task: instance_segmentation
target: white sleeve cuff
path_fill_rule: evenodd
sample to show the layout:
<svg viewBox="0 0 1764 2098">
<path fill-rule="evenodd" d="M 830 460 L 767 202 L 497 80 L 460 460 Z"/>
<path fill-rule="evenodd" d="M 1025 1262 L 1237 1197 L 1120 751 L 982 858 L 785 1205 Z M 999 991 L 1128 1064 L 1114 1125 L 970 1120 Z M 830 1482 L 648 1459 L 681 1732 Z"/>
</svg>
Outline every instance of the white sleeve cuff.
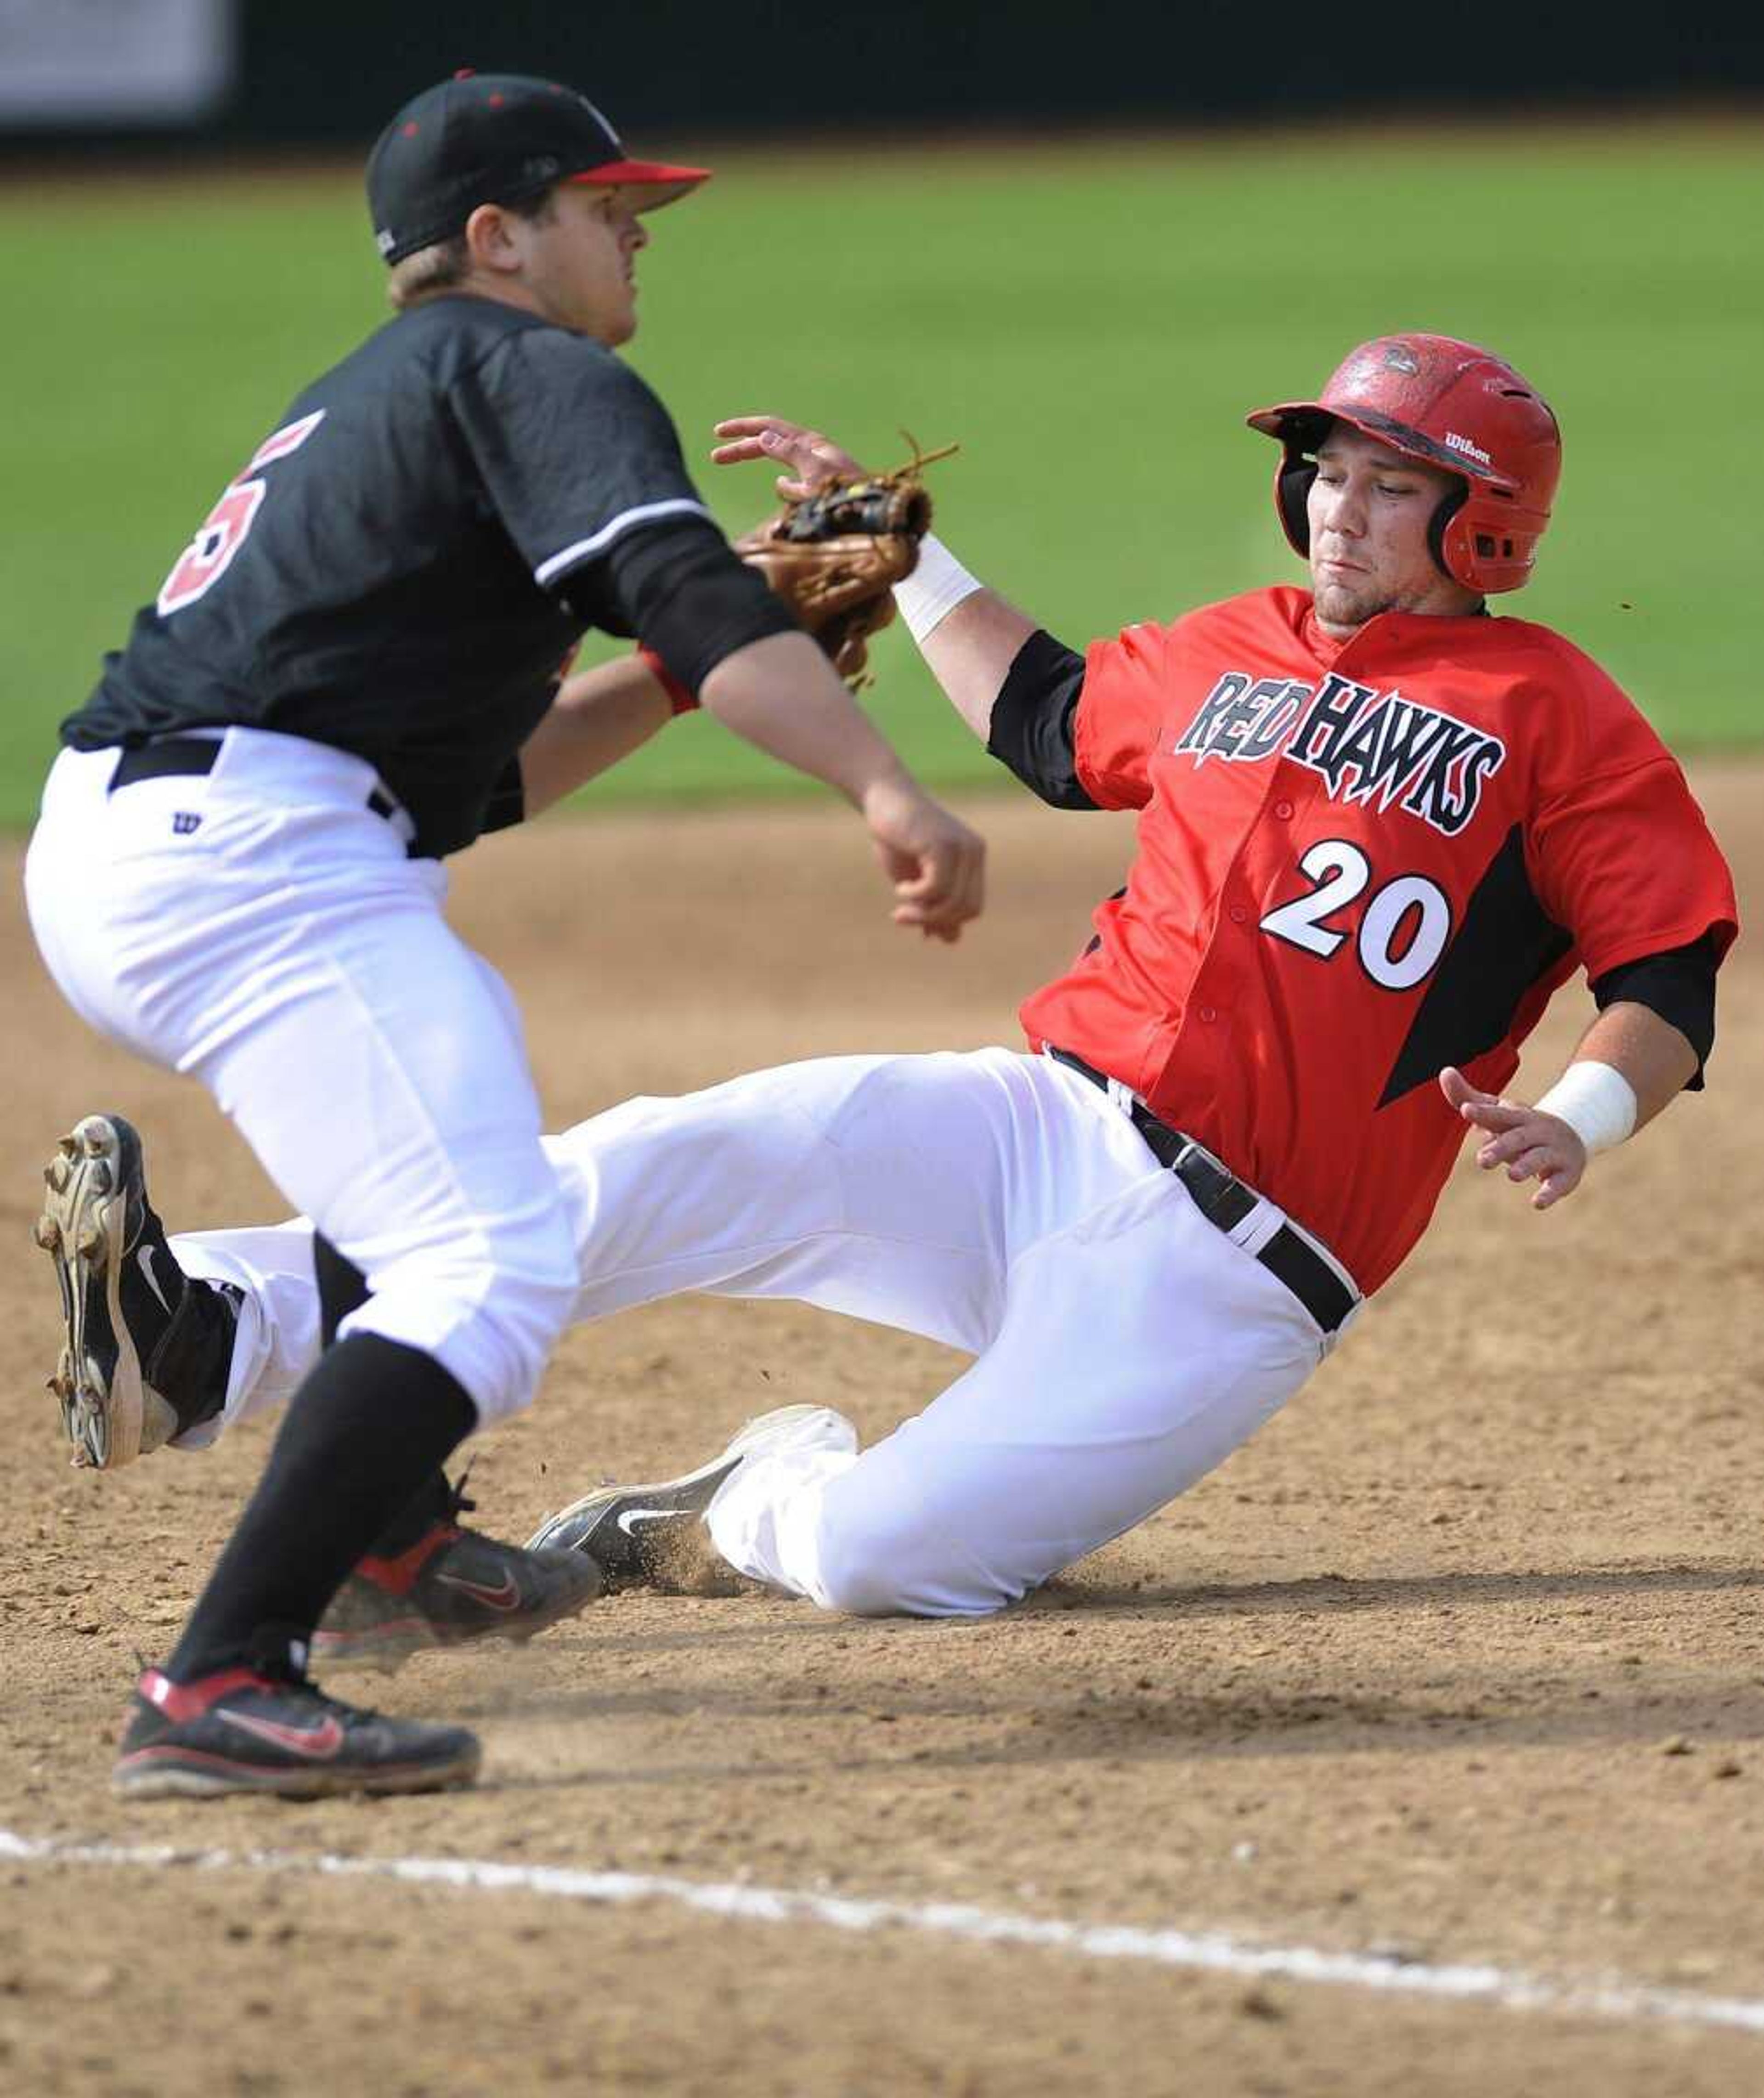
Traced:
<svg viewBox="0 0 1764 2098">
<path fill-rule="evenodd" d="M 1599 1060 L 1586 1060 L 1573 1062 L 1556 1084 L 1535 1104 L 1537 1110 L 1566 1121 L 1580 1137 L 1589 1155 L 1623 1143 L 1634 1130 L 1639 1104 L 1632 1086 L 1615 1067 Z"/>
<path fill-rule="evenodd" d="M 915 643 L 921 642 L 962 602 L 986 586 L 963 567 L 935 534 L 928 533 L 921 542 L 918 561 L 911 574 L 893 586 L 893 596 L 901 615 Z"/>
</svg>

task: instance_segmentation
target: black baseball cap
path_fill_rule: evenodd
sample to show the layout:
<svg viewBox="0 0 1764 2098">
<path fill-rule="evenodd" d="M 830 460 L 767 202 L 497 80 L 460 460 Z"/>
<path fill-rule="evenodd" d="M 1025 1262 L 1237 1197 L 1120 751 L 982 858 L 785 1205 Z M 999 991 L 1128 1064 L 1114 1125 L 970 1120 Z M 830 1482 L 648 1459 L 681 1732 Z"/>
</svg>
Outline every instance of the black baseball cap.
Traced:
<svg viewBox="0 0 1764 2098">
<path fill-rule="evenodd" d="M 376 244 L 388 265 L 459 231 L 480 204 L 516 202 L 564 182 L 637 187 L 647 192 L 636 208 L 646 211 L 674 201 L 709 178 L 711 170 L 632 160 L 606 117 L 584 94 L 559 84 L 534 77 L 465 72 L 417 95 L 398 112 L 375 143 L 367 163 L 366 187 Z"/>
</svg>

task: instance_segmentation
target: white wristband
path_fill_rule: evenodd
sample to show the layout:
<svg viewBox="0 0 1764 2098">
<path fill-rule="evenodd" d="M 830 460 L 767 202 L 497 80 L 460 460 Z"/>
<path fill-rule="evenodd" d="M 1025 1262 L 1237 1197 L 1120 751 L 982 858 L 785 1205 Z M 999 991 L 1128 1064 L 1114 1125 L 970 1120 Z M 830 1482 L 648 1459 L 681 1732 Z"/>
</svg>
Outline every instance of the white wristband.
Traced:
<svg viewBox="0 0 1764 2098">
<path fill-rule="evenodd" d="M 1550 1114 L 1568 1123 L 1581 1139 L 1589 1156 L 1624 1142 L 1634 1130 L 1638 1111 L 1637 1095 L 1627 1080 L 1611 1064 L 1588 1059 L 1572 1063 L 1560 1078 L 1535 1104 L 1538 1112 Z"/>
<path fill-rule="evenodd" d="M 928 533 L 922 541 L 914 573 L 893 586 L 893 596 L 902 618 L 915 642 L 921 642 L 958 604 L 986 586 L 967 571 L 935 535 Z"/>
</svg>

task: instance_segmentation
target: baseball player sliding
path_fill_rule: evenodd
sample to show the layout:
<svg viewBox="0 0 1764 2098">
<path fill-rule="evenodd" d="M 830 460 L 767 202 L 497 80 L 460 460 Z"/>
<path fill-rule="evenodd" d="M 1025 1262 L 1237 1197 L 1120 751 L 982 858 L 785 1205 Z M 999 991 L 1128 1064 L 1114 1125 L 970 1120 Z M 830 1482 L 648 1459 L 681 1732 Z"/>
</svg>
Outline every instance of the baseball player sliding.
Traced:
<svg viewBox="0 0 1764 2098">
<path fill-rule="evenodd" d="M 973 577 L 935 539 L 897 599 L 943 690 L 991 752 L 1055 807 L 1139 810 L 1136 858 L 1077 960 L 1022 1007 L 1027 1051 L 828 1059 L 755 1073 L 683 1099 L 634 1099 L 546 1142 L 546 1161 L 575 1236 L 577 1319 L 687 1290 L 790 1297 L 922 1333 L 971 1351 L 972 1364 L 917 1417 L 865 1451 L 836 1413 L 808 1406 L 763 1417 L 686 1479 L 593 1493 L 551 1518 L 533 1543 L 589 1554 L 608 1583 L 691 1584 L 699 1560 L 837 1609 L 936 1614 L 994 1611 L 1157 1509 L 1227 1455 L 1290 1398 L 1420 1236 L 1468 1123 L 1480 1160 L 1548 1208 L 1578 1189 L 1593 1161 L 1700 1084 L 1713 1039 L 1716 970 L 1737 928 L 1730 874 L 1672 757 L 1599 666 L 1546 627 L 1490 615 L 1486 600 L 1529 580 L 1560 472 L 1558 425 L 1538 393 L 1499 358 L 1461 341 L 1413 333 L 1357 348 L 1320 392 L 1248 419 L 1277 442 L 1276 511 L 1312 586 L 1265 588 L 1073 652 Z M 119 1332 L 110 1389 L 151 1389 L 183 1445 L 199 1445 L 308 1375 L 321 1336 L 308 1225 L 163 1240 L 140 1192 L 141 1236 L 187 1276 L 178 1306 Z M 1558 986 L 1583 968 L 1596 1012 L 1564 1073 L 1534 1103 L 1506 1096 L 1520 1047 Z M 829 440 L 776 416 L 722 424 L 721 461 L 773 460 L 786 496 L 856 466 Z M 235 1340 L 187 1380 L 163 1372 L 191 1301 L 227 1294 Z"/>
<path fill-rule="evenodd" d="M 442 858 L 612 754 L 670 691 L 848 796 L 879 845 L 899 920 L 951 938 L 980 905 L 980 841 L 922 793 L 781 601 L 731 549 L 694 489 L 665 410 L 612 350 L 633 334 L 644 215 L 695 190 L 707 171 L 634 160 L 590 102 L 553 81 L 464 75 L 415 97 L 383 133 L 367 167 L 368 201 L 397 317 L 299 397 L 226 487 L 64 735 L 26 865 L 31 922 L 49 968 L 77 1012 L 106 1034 L 205 1084 L 288 1199 L 312 1218 L 336 1339 L 301 1384 L 260 1485 L 168 1661 L 140 1677 L 115 1781 L 132 1794 L 422 1789 L 470 1781 L 480 1752 L 466 1730 L 379 1718 L 324 1697 L 306 1676 L 311 1633 L 326 1609 L 388 1636 L 403 1619 L 533 1631 L 582 1606 L 599 1586 L 588 1559 L 524 1552 L 460 1531 L 439 1467 L 466 1434 L 526 1404 L 577 1293 L 573 1223 L 546 1155 L 518 1018 L 502 982 L 445 924 Z M 91 1463 L 124 1462 L 166 1430 L 165 1391 L 231 1345 L 224 1299 L 189 1300 L 143 1228 L 139 1149 L 126 1123 L 90 1117 L 62 1143 L 39 1231 L 63 1283 L 69 1338 L 55 1380 L 69 1434 Z M 647 652 L 602 680 L 593 721 L 556 699 L 559 665 L 588 626 L 640 638 Z M 146 1387 L 125 1370 L 137 1304 L 191 1306 Z"/>
</svg>

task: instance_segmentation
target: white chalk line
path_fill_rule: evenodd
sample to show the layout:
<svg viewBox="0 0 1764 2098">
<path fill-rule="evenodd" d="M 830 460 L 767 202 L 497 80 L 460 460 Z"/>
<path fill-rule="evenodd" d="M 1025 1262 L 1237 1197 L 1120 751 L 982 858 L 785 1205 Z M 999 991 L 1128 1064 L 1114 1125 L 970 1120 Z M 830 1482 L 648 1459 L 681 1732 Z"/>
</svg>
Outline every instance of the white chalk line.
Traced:
<svg viewBox="0 0 1764 2098">
<path fill-rule="evenodd" d="M 1488 1964 L 1428 1963 L 1397 1956 L 1258 1944 L 1222 1933 L 1047 1920 L 948 1903 L 912 1903 L 729 1882 L 705 1882 L 661 1876 L 445 1858 L 382 1857 L 94 1843 L 30 1838 L 0 1828 L 0 1859 L 55 1865 L 196 1871 L 392 1881 L 617 1905 L 656 1900 L 726 1919 L 771 1924 L 810 1923 L 856 1933 L 893 1929 L 976 1942 L 1021 1946 L 1088 1958 L 1136 1961 L 1251 1979 L 1273 1979 L 1493 2004 L 1507 2010 L 1628 2021 L 1649 2021 L 1764 2034 L 1764 2000 L 1726 1998 L 1615 1980 L 1556 1980 Z"/>
</svg>

